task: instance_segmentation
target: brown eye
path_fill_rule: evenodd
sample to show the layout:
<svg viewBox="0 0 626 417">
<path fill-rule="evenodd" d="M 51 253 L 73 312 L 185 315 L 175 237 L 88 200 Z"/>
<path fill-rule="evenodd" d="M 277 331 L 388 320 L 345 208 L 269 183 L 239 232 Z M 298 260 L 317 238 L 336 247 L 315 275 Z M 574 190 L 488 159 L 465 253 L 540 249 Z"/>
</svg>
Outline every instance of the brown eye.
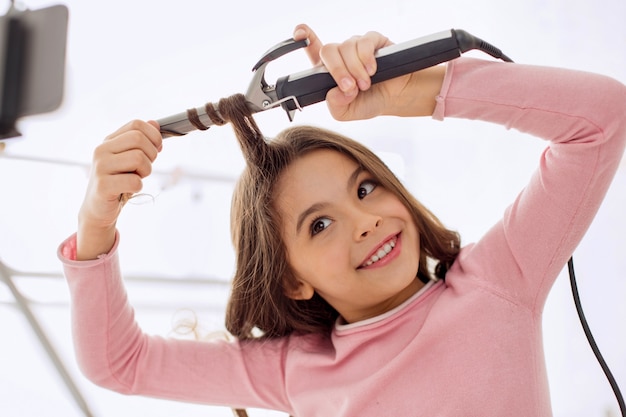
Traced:
<svg viewBox="0 0 626 417">
<path fill-rule="evenodd" d="M 362 199 L 369 194 L 377 187 L 377 183 L 371 180 L 366 180 L 360 184 L 358 188 L 357 193 L 359 199 Z"/>
<path fill-rule="evenodd" d="M 327 218 L 317 218 L 312 222 L 311 227 L 311 235 L 313 236 L 321 232 L 327 228 L 330 224 L 331 220 Z"/>
</svg>

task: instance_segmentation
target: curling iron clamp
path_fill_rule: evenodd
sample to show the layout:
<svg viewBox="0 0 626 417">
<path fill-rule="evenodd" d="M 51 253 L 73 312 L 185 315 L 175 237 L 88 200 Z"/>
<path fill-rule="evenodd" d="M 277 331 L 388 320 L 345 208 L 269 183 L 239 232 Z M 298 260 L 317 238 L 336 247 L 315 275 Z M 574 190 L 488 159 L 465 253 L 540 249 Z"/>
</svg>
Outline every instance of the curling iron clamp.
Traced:
<svg viewBox="0 0 626 417">
<path fill-rule="evenodd" d="M 279 78 L 273 86 L 265 81 L 265 69 L 270 62 L 290 52 L 308 46 L 308 40 L 297 41 L 289 39 L 270 48 L 253 67 L 254 75 L 245 95 L 249 109 L 253 114 L 280 106 L 286 111 L 291 122 L 296 111 L 306 106 L 324 101 L 328 91 L 337 85 L 325 66 L 320 66 Z M 462 53 L 474 49 L 480 50 L 498 59 L 511 62 L 499 49 L 462 30 L 453 29 L 382 48 L 376 52 L 377 71 L 371 78 L 372 84 L 378 83 L 436 65 L 459 57 Z M 214 124 L 207 112 L 207 106 L 212 106 L 218 116 L 217 104 L 208 103 L 204 106 L 157 120 L 163 137 L 181 136 L 198 129 L 205 130 Z"/>
</svg>

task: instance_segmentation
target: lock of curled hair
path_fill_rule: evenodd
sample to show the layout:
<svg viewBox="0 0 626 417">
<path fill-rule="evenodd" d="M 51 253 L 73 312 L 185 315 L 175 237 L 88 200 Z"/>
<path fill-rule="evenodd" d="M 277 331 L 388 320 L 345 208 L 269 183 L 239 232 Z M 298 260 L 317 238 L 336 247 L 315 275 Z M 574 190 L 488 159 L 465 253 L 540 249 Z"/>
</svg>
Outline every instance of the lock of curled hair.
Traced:
<svg viewBox="0 0 626 417">
<path fill-rule="evenodd" d="M 354 160 L 374 176 L 382 186 L 394 193 L 410 211 L 416 223 L 420 236 L 420 264 L 417 277 L 423 281 L 445 278 L 445 274 L 456 258 L 460 249 L 460 237 L 455 231 L 449 230 L 427 209 L 412 196 L 384 163 L 364 145 L 334 132 L 312 126 L 294 126 L 286 129 L 270 140 L 263 136 L 246 104 L 245 96 L 239 94 L 220 100 L 218 108 L 223 119 L 232 125 L 246 161 L 246 166 L 236 186 L 232 201 L 231 220 L 231 235 L 236 255 L 236 267 L 226 314 L 226 330 L 240 340 L 281 337 L 294 333 L 307 334 L 314 333 L 328 335 L 338 316 L 337 311 L 317 294 L 307 300 L 293 300 L 286 295 L 297 283 L 288 261 L 287 251 L 281 238 L 281 218 L 274 201 L 275 187 L 284 169 L 298 157 L 317 149 L 330 149 L 341 153 Z"/>
</svg>

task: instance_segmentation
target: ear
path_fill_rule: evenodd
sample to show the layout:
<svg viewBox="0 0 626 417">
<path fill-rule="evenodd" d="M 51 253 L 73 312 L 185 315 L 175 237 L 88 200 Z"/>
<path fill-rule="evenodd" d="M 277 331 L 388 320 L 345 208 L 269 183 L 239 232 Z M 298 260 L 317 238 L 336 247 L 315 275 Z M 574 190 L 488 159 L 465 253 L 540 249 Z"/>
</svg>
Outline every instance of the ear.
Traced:
<svg viewBox="0 0 626 417">
<path fill-rule="evenodd" d="M 309 284 L 301 280 L 297 280 L 296 286 L 293 288 L 285 289 L 285 295 L 289 298 L 295 300 L 307 300 L 312 298 L 316 290 Z"/>
</svg>

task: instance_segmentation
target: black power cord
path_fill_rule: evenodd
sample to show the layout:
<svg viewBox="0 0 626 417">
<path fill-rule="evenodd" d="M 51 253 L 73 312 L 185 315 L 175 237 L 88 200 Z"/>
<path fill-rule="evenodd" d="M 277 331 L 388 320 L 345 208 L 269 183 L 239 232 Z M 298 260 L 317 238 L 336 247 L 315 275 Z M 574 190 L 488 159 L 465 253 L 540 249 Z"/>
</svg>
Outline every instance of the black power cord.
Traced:
<svg viewBox="0 0 626 417">
<path fill-rule="evenodd" d="M 586 320 L 580 300 L 574 270 L 573 257 L 568 260 L 568 269 L 571 287 L 575 305 L 582 327 L 593 352 L 608 380 L 615 395 L 618 402 L 622 417 L 626 416 L 626 406 L 620 389 L 613 375 L 600 352 Z"/>
</svg>

